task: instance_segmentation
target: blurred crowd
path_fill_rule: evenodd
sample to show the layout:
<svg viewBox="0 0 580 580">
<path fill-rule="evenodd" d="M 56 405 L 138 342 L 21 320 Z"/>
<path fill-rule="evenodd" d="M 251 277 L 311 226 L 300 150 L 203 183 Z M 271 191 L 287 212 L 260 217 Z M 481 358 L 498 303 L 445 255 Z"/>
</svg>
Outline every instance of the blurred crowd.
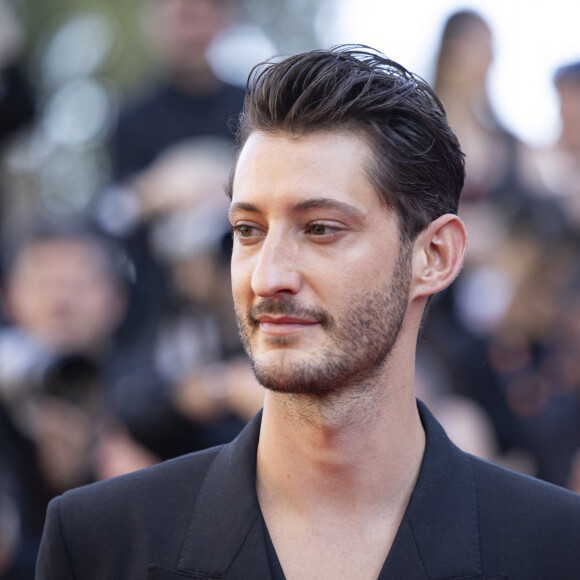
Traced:
<svg viewBox="0 0 580 580">
<path fill-rule="evenodd" d="M 177 455 L 231 440 L 261 406 L 263 392 L 254 379 L 240 344 L 231 305 L 229 270 L 231 243 L 223 185 L 233 164 L 236 119 L 243 102 L 244 88 L 218 78 L 207 56 L 212 42 L 236 17 L 229 0 L 153 0 L 142 5 L 146 41 L 156 48 L 160 66 L 148 87 L 125 102 L 107 138 L 108 171 L 96 199 L 80 211 L 50 212 L 41 204 L 21 203 L 19 187 L 6 168 L 14 152 L 38 124 L 40 101 L 23 59 L 24 39 L 14 13 L 0 0 L 0 233 L 1 247 L 0 374 L 0 579 L 33 579 L 34 560 L 49 498 L 75 486 L 125 473 Z M 471 237 L 467 261 L 457 282 L 433 301 L 421 334 L 417 360 L 417 389 L 458 444 L 473 453 L 580 492 L 580 63 L 562 63 L 553 78 L 560 102 L 561 132 L 555 143 L 539 151 L 507 131 L 496 115 L 487 94 L 487 79 L 494 56 L 493 31 L 479 14 L 466 10 L 450 16 L 443 31 L 432 81 L 466 152 L 467 179 L 460 211 Z"/>
<path fill-rule="evenodd" d="M 423 387 L 441 408 L 449 431 L 465 437 L 476 453 L 551 482 L 580 491 L 580 235 L 578 173 L 580 169 L 580 62 L 563 64 L 553 75 L 560 104 L 561 130 L 556 142 L 541 150 L 533 149 L 503 127 L 488 99 L 487 81 L 494 54 L 493 33 L 488 23 L 478 14 L 465 9 L 450 16 L 443 30 L 433 82 L 466 154 L 466 182 L 459 211 L 469 231 L 469 247 L 465 265 L 457 282 L 434 300 L 419 347 L 419 376 Z M 474 425 L 481 436 L 473 440 Z"/>
</svg>

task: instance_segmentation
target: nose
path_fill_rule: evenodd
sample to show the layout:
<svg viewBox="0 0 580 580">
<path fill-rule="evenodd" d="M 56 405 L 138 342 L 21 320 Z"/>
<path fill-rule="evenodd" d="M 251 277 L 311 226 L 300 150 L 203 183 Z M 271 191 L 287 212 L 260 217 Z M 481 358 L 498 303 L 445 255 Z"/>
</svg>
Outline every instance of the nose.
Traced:
<svg viewBox="0 0 580 580">
<path fill-rule="evenodd" d="M 294 242 L 289 240 L 288 237 L 279 236 L 270 230 L 261 246 L 254 269 L 251 282 L 252 289 L 255 295 L 261 297 L 271 297 L 281 294 L 296 294 L 300 289 L 302 278 L 299 267 L 300 263 L 299 250 Z"/>
</svg>

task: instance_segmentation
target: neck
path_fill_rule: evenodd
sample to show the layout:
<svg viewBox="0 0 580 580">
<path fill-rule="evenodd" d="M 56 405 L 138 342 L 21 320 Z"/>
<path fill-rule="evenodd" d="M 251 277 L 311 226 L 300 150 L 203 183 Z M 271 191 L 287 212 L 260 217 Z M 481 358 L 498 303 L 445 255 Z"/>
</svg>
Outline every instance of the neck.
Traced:
<svg viewBox="0 0 580 580">
<path fill-rule="evenodd" d="M 381 384 L 355 396 L 343 394 L 322 399 L 268 392 L 266 396 L 257 461 L 257 489 L 261 505 L 283 505 L 290 510 L 314 517 L 323 512 L 344 513 L 350 518 L 380 517 L 383 513 L 403 513 L 417 478 L 425 445 L 424 436 L 413 393 L 412 384 L 404 388 Z"/>
<path fill-rule="evenodd" d="M 197 62 L 184 64 L 180 67 L 176 65 L 171 69 L 170 74 L 173 84 L 186 94 L 199 95 L 203 95 L 210 94 L 217 90 L 222 83 L 215 75 L 213 71 L 204 60 L 203 62 Z"/>
</svg>

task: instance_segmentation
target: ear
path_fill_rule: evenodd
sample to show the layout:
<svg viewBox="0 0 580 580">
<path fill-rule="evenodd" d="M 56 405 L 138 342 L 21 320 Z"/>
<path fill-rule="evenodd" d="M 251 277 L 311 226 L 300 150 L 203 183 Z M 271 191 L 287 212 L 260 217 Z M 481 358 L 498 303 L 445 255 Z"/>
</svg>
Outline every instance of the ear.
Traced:
<svg viewBox="0 0 580 580">
<path fill-rule="evenodd" d="M 467 235 L 465 227 L 460 218 L 453 214 L 445 214 L 432 222 L 417 238 L 414 244 L 413 255 L 413 284 L 411 294 L 411 298 L 426 297 L 442 290 L 452 283 L 457 276 L 462 266 L 467 246 Z"/>
</svg>

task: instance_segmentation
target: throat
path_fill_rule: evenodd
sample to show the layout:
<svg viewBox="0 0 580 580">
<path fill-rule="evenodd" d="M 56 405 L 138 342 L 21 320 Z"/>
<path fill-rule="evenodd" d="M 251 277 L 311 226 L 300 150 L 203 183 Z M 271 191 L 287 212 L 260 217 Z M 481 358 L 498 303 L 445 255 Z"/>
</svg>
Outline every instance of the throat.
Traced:
<svg viewBox="0 0 580 580">
<path fill-rule="evenodd" d="M 273 404 L 272 394 L 267 394 L 258 449 L 256 480 L 258 499 L 265 522 L 286 578 L 315 579 L 336 578 L 377 578 L 392 545 L 418 477 L 425 446 L 425 436 L 414 399 L 404 404 L 397 402 L 397 413 L 377 413 L 374 420 L 339 421 L 335 404 L 330 417 L 320 410 L 320 404 L 311 402 L 310 416 L 303 416 L 308 406 L 303 401 L 298 406 L 303 414 L 298 416 L 295 408 L 285 409 L 282 417 L 280 404 Z M 274 399 L 280 398 L 288 404 L 288 396 L 278 395 Z M 389 409 L 389 405 L 380 404 L 381 410 Z"/>
<path fill-rule="evenodd" d="M 404 510 L 402 513 L 363 522 L 345 521 L 342 517 L 339 522 L 331 519 L 319 519 L 315 522 L 311 521 L 296 521 L 294 517 L 285 519 L 271 513 L 264 515 L 264 524 L 270 565 L 274 578 L 292 580 L 334 580 L 338 578 L 346 580 L 375 580 L 380 574 L 395 538 Z"/>
</svg>

